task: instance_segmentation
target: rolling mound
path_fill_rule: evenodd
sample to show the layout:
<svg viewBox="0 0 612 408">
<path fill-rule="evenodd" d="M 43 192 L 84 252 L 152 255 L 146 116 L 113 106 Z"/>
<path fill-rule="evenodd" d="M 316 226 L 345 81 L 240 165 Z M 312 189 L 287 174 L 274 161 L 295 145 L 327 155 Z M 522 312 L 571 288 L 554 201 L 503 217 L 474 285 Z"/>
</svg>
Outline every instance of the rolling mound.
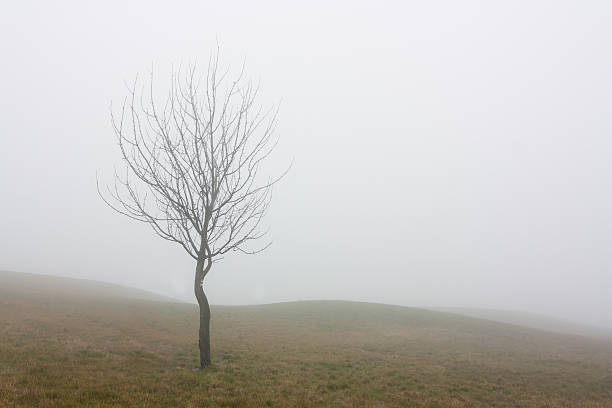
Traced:
<svg viewBox="0 0 612 408">
<path fill-rule="evenodd" d="M 213 366 L 203 372 L 192 371 L 197 361 L 197 306 L 118 286 L 64 278 L 44 277 L 44 285 L 36 275 L 0 273 L 0 406 L 181 406 L 258 407 L 262 406 L 343 407 L 608 407 L 612 406 L 612 342 L 605 339 L 555 333 L 454 314 L 388 305 L 335 301 L 296 302 L 254 306 L 212 306 L 212 332 Z"/>
<path fill-rule="evenodd" d="M 81 279 L 7 271 L 0 271 L 0 299 L 24 300 L 26 299 L 43 301 L 77 299 L 98 299 L 111 298 L 173 302 L 181 302 L 174 299 L 146 291 L 110 283 L 91 280 Z"/>
</svg>

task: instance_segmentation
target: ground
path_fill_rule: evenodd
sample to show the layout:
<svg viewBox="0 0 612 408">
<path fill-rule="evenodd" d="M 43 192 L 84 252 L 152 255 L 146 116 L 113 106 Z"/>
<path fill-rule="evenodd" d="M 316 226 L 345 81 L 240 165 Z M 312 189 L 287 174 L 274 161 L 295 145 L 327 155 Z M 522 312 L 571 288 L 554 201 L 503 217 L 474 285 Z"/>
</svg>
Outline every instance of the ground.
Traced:
<svg viewBox="0 0 612 408">
<path fill-rule="evenodd" d="M 612 407 L 612 339 L 560 334 L 457 315 L 412 308 L 352 302 L 299 302 L 260 306 L 212 308 L 212 334 L 213 366 L 203 371 L 192 370 L 197 364 L 197 306 L 139 295 L 128 290 L 117 294 L 112 287 L 97 291 L 95 282 L 82 285 L 46 277 L 39 286 L 35 275 L 9 275 L 0 276 L 0 406 L 69 406 L 311 407 Z"/>
</svg>

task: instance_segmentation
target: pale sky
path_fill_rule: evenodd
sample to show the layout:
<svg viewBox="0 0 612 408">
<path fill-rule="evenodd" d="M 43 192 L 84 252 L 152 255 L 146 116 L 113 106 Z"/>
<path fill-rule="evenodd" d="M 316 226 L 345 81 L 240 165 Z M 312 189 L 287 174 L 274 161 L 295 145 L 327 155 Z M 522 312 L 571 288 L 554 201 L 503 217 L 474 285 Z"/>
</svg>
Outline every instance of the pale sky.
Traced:
<svg viewBox="0 0 612 408">
<path fill-rule="evenodd" d="M 483 307 L 536 312 L 575 321 L 612 327 L 612 51 L 612 2 L 606 1 L 450 1 L 298 2 L 112 1 L 31 1 L 7 2 L 0 15 L 0 191 L 0 269 L 104 280 L 192 300 L 194 261 L 178 246 L 159 239 L 149 228 L 114 213 L 96 195 L 96 172 L 108 181 L 119 158 L 110 123 L 109 102 L 121 103 L 126 94 L 125 83 L 153 69 L 162 80 L 173 66 L 207 60 L 219 42 L 222 63 L 236 67 L 246 58 L 248 75 L 261 81 L 263 104 L 282 101 L 277 131 L 282 141 L 270 164 L 278 169 L 294 159 L 292 171 L 276 189 L 266 222 L 274 245 L 258 256 L 230 254 L 206 277 L 205 289 L 212 304 L 245 304 L 305 299 L 346 299 L 432 307 Z"/>
</svg>

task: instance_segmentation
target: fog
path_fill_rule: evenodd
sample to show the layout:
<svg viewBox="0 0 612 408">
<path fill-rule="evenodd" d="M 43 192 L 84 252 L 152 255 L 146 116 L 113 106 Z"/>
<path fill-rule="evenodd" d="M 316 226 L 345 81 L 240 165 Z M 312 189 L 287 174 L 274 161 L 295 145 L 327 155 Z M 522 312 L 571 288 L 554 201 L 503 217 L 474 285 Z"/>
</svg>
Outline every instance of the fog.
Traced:
<svg viewBox="0 0 612 408">
<path fill-rule="evenodd" d="M 0 20 L 0 110 L 0 212 L 0 269 L 92 279 L 123 284 L 193 301 L 194 261 L 177 245 L 162 240 L 148 227 L 114 213 L 96 195 L 96 173 L 107 182 L 120 158 L 110 123 L 110 102 L 120 103 L 126 95 L 126 85 L 152 69 L 162 82 L 173 66 L 206 61 L 219 43 L 222 64 L 237 67 L 246 59 L 246 73 L 261 82 L 261 103 L 268 105 L 282 101 L 277 129 L 282 141 L 270 161 L 271 170 L 295 161 L 289 175 L 275 187 L 271 209 L 265 221 L 274 244 L 261 255 L 228 254 L 206 277 L 205 289 L 212 304 L 247 304 L 309 299 L 344 299 L 426 307 L 471 307 L 529 311 L 612 328 L 612 166 L 612 2 L 579 1 L 283 2 L 81 2 L 20 2 L 5 3 Z"/>
</svg>

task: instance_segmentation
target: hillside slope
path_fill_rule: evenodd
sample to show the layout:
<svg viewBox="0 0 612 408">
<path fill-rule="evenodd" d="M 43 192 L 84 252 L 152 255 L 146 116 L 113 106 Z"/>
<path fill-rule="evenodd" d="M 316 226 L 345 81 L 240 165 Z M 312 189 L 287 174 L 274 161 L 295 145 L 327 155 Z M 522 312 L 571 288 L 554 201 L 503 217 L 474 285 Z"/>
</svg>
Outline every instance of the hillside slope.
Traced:
<svg viewBox="0 0 612 408">
<path fill-rule="evenodd" d="M 533 313 L 503 310 L 476 308 L 430 308 L 430 310 L 445 312 L 494 321 L 554 332 L 612 339 L 612 329 L 565 321 L 557 319 L 544 315 Z"/>
<path fill-rule="evenodd" d="M 348 302 L 300 302 L 244 307 L 213 307 L 212 331 L 213 367 L 203 372 L 191 371 L 197 361 L 197 309 L 195 305 L 116 296 L 112 292 L 89 299 L 73 293 L 74 284 L 64 280 L 48 287 L 46 296 L 32 296 L 28 284 L 14 284 L 9 288 L 0 279 L 0 406 L 173 406 L 258 407 L 263 406 L 360 407 L 612 407 L 612 341 L 557 334 L 440 312 L 385 305 Z"/>
<path fill-rule="evenodd" d="M 0 271 L 0 299 L 25 299 L 38 298 L 42 300 L 55 298 L 60 299 L 76 299 L 83 298 L 88 299 L 113 298 L 177 302 L 181 301 L 150 292 L 142 290 L 105 282 L 81 279 L 7 271 Z"/>
</svg>

